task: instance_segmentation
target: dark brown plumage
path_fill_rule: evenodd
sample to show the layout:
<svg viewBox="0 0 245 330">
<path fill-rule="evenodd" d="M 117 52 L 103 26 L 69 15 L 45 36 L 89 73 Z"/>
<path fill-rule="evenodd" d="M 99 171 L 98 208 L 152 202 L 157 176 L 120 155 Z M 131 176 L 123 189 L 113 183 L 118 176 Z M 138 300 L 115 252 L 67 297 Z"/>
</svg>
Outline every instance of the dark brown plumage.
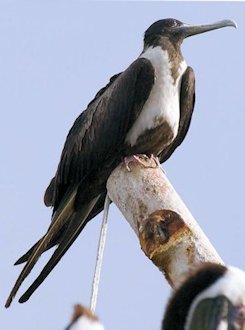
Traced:
<svg viewBox="0 0 245 330">
<path fill-rule="evenodd" d="M 240 330 L 244 329 L 245 325 L 245 273 L 240 269 L 230 266 L 226 266 L 214 263 L 204 263 L 195 269 L 182 284 L 174 292 L 168 303 L 162 324 L 162 330 L 215 330 L 219 329 Z"/>
<path fill-rule="evenodd" d="M 57 171 L 46 191 L 44 199 L 45 205 L 53 207 L 53 214 L 51 223 L 45 235 L 23 256 L 15 264 L 27 262 L 16 282 L 6 303 L 6 308 L 10 305 L 21 284 L 32 269 L 42 253 L 53 246 L 58 245 L 51 258 L 35 281 L 18 301 L 22 302 L 26 301 L 47 276 L 74 241 L 86 224 L 90 220 L 102 210 L 106 194 L 106 182 L 113 169 L 122 161 L 123 157 L 137 153 L 158 156 L 161 162 L 165 162 L 182 142 L 188 130 L 194 108 L 195 94 L 195 80 L 193 70 L 189 67 L 181 67 L 182 56 L 180 52 L 180 44 L 187 36 L 226 26 L 235 26 L 232 21 L 224 21 L 216 24 L 198 27 L 186 25 L 179 21 L 172 19 L 165 19 L 152 24 L 146 32 L 144 42 L 144 51 L 156 47 L 161 50 L 162 62 L 167 68 L 166 72 L 171 72 L 172 76 L 167 73 L 164 82 L 170 86 L 164 86 L 162 81 L 157 85 L 157 74 L 163 75 L 162 71 L 147 58 L 141 57 L 136 60 L 123 72 L 112 77 L 107 85 L 99 91 L 83 113 L 76 120 L 68 134 L 61 156 Z M 157 94 L 161 102 L 156 118 L 151 117 L 145 128 L 138 132 L 136 142 L 128 142 L 127 137 L 130 130 L 138 120 L 148 99 L 155 105 L 155 101 L 150 98 L 152 90 L 158 89 Z M 170 94 L 168 102 L 174 105 L 174 115 L 167 113 L 168 119 L 179 118 L 179 122 L 168 122 L 165 117 L 163 103 L 159 91 L 162 85 L 162 94 L 170 87 L 174 92 Z M 179 85 L 175 85 L 178 77 Z M 174 128 L 177 127 L 177 136 Z M 179 98 L 176 92 L 180 92 Z M 168 58 L 172 61 L 170 64 Z"/>
<path fill-rule="evenodd" d="M 174 292 L 172 297 L 169 301 L 168 305 L 165 312 L 165 316 L 162 325 L 162 329 L 167 330 L 184 330 L 185 325 L 189 310 L 191 305 L 198 295 L 214 283 L 224 274 L 226 270 L 226 266 L 210 263 L 212 264 L 204 264 L 203 267 L 199 268 L 192 273 L 181 286 L 179 289 Z"/>
</svg>

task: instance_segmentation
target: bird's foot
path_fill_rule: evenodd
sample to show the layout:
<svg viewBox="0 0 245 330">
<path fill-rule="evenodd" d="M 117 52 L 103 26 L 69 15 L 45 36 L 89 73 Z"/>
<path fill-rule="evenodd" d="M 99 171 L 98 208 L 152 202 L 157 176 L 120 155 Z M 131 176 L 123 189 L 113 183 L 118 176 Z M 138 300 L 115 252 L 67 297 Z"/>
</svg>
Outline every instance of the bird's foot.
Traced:
<svg viewBox="0 0 245 330">
<path fill-rule="evenodd" d="M 154 156 L 155 155 L 151 154 L 150 159 L 154 161 L 156 165 L 155 167 L 160 167 L 160 168 L 165 175 L 166 175 L 166 171 L 162 168 L 160 162 L 159 163 L 159 158 Z"/>
<path fill-rule="evenodd" d="M 154 156 L 155 155 L 151 154 L 150 159 L 154 161 L 156 166 L 154 167 L 160 167 L 160 165 L 159 158 Z"/>
<path fill-rule="evenodd" d="M 154 168 L 160 166 L 160 164 L 158 158 L 151 155 L 149 158 L 147 155 L 143 154 L 138 154 L 136 155 L 132 155 L 124 158 L 124 163 L 126 167 L 126 169 L 130 172 L 131 170 L 129 164 L 132 163 L 136 163 L 140 164 L 145 168 Z M 155 163 L 153 164 L 151 164 L 153 163 L 148 161 L 151 160 Z"/>
</svg>

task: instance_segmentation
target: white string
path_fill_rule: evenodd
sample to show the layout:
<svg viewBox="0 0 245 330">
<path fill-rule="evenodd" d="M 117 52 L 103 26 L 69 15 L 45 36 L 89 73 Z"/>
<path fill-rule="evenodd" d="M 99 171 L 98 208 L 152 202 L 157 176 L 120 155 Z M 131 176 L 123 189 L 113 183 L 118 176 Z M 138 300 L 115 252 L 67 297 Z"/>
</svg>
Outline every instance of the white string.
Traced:
<svg viewBox="0 0 245 330">
<path fill-rule="evenodd" d="M 105 245 L 107 232 L 108 224 L 108 216 L 110 201 L 110 199 L 107 192 L 107 194 L 105 199 L 104 208 L 103 219 L 102 221 L 100 235 L 97 253 L 96 263 L 92 287 L 91 295 L 90 308 L 93 313 L 95 312 L 98 294 L 98 291 L 100 279 L 101 270 L 102 266 L 103 256 Z"/>
</svg>

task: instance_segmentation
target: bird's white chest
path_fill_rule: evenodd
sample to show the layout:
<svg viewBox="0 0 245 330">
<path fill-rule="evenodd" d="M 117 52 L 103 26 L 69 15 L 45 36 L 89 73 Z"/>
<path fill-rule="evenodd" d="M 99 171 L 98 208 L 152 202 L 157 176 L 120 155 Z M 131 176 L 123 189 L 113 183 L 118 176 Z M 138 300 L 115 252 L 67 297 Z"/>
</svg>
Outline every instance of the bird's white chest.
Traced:
<svg viewBox="0 0 245 330">
<path fill-rule="evenodd" d="M 173 135 L 173 139 L 176 137 L 178 130 L 180 116 L 179 97 L 181 78 L 187 67 L 185 62 L 180 63 L 178 78 L 174 81 L 171 72 L 171 63 L 169 59 L 168 52 L 163 50 L 160 46 L 156 47 L 150 47 L 139 56 L 150 60 L 155 70 L 155 82 L 148 99 L 145 104 L 139 116 L 129 131 L 126 137 L 126 142 L 132 146 L 136 144 L 138 137 L 147 130 L 155 127 L 164 122 L 167 122 L 172 131 Z"/>
</svg>

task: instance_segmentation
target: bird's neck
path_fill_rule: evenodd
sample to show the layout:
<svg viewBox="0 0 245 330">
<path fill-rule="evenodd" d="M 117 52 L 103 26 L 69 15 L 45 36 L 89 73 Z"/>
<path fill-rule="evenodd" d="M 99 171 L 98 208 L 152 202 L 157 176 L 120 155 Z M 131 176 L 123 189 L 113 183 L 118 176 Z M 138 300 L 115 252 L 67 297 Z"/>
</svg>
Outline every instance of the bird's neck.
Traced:
<svg viewBox="0 0 245 330">
<path fill-rule="evenodd" d="M 178 81 L 183 72 L 182 68 L 184 62 L 184 71 L 186 66 L 184 59 L 180 51 L 180 49 L 176 49 L 174 45 L 170 43 L 167 48 L 167 42 L 163 44 L 149 45 L 145 45 L 144 49 L 140 56 L 146 58 L 150 60 L 155 69 L 159 69 L 159 67 L 164 69 L 168 68 L 172 77 L 174 85 Z"/>
</svg>

